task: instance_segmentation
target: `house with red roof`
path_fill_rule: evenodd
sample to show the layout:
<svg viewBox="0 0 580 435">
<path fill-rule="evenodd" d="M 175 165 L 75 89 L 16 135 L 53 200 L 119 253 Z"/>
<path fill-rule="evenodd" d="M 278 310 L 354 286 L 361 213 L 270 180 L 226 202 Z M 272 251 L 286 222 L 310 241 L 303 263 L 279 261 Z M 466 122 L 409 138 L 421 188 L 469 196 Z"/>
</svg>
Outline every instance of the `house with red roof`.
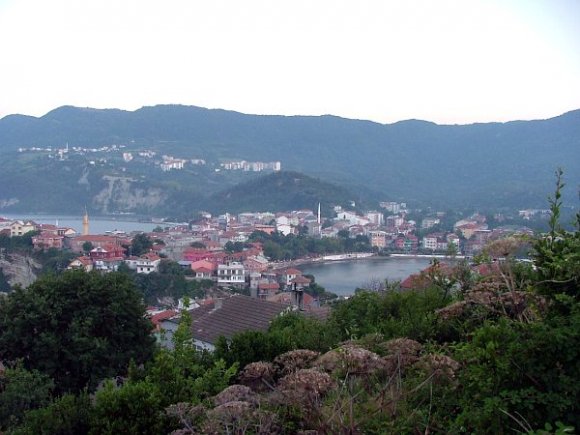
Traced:
<svg viewBox="0 0 580 435">
<path fill-rule="evenodd" d="M 273 302 L 237 294 L 223 299 L 218 299 L 209 304 L 198 307 L 188 312 L 192 320 L 191 330 L 195 346 L 200 349 L 214 350 L 216 342 L 221 335 L 229 340 L 236 334 L 246 331 L 266 331 L 274 319 L 282 313 L 292 310 L 292 307 L 284 303 Z M 180 320 L 176 317 L 161 321 L 161 326 L 165 332 L 165 338 L 161 345 L 168 347 L 172 347 L 172 337 L 177 329 Z M 323 318 L 328 315 L 328 310 L 317 308 L 310 308 L 303 311 L 303 315 Z"/>
<path fill-rule="evenodd" d="M 191 248 L 187 249 L 183 252 L 182 259 L 186 261 L 190 261 L 194 263 L 201 260 L 208 260 L 212 257 L 212 253 L 205 249 L 197 249 Z"/>
<path fill-rule="evenodd" d="M 87 242 L 91 243 L 93 248 L 98 247 L 103 247 L 113 245 L 121 248 L 122 242 L 130 243 L 125 239 L 117 236 L 97 235 L 82 235 L 72 238 L 67 238 L 66 243 L 71 250 L 75 252 L 84 252 L 83 245 Z"/>
<path fill-rule="evenodd" d="M 104 244 L 104 246 L 98 246 L 92 249 L 89 253 L 89 255 L 94 261 L 99 260 L 115 258 L 124 258 L 125 253 L 125 249 L 121 246 L 109 243 L 110 244 Z"/>
<path fill-rule="evenodd" d="M 287 287 L 291 285 L 292 280 L 299 276 L 302 276 L 302 272 L 299 270 L 295 268 L 289 268 L 279 273 L 280 280 L 281 284 L 285 287 Z"/>
<path fill-rule="evenodd" d="M 160 333 L 162 329 L 161 326 L 162 322 L 165 320 L 171 319 L 179 314 L 179 312 L 175 310 L 164 310 L 162 311 L 158 311 L 148 314 L 149 319 L 153 325 L 153 331 L 156 333 Z"/>
<path fill-rule="evenodd" d="M 290 281 L 290 284 L 291 288 L 296 289 L 302 289 L 310 285 L 311 284 L 311 280 L 301 275 L 299 275 Z"/>
<path fill-rule="evenodd" d="M 262 299 L 266 299 L 273 295 L 277 294 L 280 290 L 280 284 L 273 282 L 262 282 L 258 284 L 256 296 L 257 297 Z"/>
<path fill-rule="evenodd" d="M 194 273 L 196 279 L 211 279 L 214 277 L 217 267 L 214 263 L 207 260 L 200 260 L 191 264 L 191 269 Z"/>
<path fill-rule="evenodd" d="M 250 273 L 253 272 L 261 272 L 267 269 L 269 264 L 268 260 L 262 256 L 251 256 L 246 258 L 243 262 L 246 271 Z"/>
<path fill-rule="evenodd" d="M 91 258 L 87 256 L 81 256 L 71 261 L 71 262 L 67 268 L 68 269 L 81 269 L 87 272 L 89 272 L 93 270 L 93 262 Z"/>
<path fill-rule="evenodd" d="M 142 255 L 139 259 L 136 264 L 136 272 L 139 274 L 147 274 L 158 271 L 159 265 L 161 261 L 161 257 L 154 253 L 149 253 Z"/>
<path fill-rule="evenodd" d="M 283 304 L 288 305 L 292 305 L 294 302 L 292 292 L 282 292 L 280 293 L 274 294 L 267 297 L 266 300 Z M 303 306 L 307 309 L 313 307 L 318 307 L 318 301 L 311 296 L 307 293 L 303 293 Z"/>
<path fill-rule="evenodd" d="M 64 238 L 63 236 L 47 232 L 44 232 L 40 234 L 32 237 L 32 243 L 35 250 L 45 250 L 53 248 L 60 250 L 63 248 L 64 242 Z"/>
</svg>

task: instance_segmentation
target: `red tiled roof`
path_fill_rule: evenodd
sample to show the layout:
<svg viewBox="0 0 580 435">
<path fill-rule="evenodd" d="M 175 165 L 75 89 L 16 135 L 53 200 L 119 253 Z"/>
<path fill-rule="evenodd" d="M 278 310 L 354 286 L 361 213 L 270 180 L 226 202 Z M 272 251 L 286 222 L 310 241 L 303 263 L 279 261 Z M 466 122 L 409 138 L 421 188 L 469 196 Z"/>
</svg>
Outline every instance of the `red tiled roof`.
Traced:
<svg viewBox="0 0 580 435">
<path fill-rule="evenodd" d="M 209 343 L 215 343 L 219 336 L 230 338 L 237 333 L 250 330 L 261 331 L 266 331 L 273 319 L 286 309 L 284 305 L 240 295 L 234 295 L 221 301 L 221 308 L 216 308 L 215 304 L 199 307 L 189 312 L 192 317 L 192 332 L 194 338 Z"/>
<path fill-rule="evenodd" d="M 171 310 L 166 310 L 159 313 L 155 314 L 150 317 L 150 320 L 156 328 L 159 326 L 162 321 L 168 319 L 177 315 L 179 311 Z"/>
<path fill-rule="evenodd" d="M 82 256 L 80 257 L 79 257 L 72 261 L 78 260 L 81 264 L 82 264 L 86 266 L 92 264 L 92 260 L 90 257 Z"/>
<path fill-rule="evenodd" d="M 114 237 L 102 235 L 81 235 L 83 236 L 79 236 L 74 239 L 76 241 L 80 241 L 85 242 L 83 241 L 96 242 L 109 242 L 113 244 L 116 244 L 118 239 Z"/>
<path fill-rule="evenodd" d="M 216 269 L 215 263 L 205 260 L 198 260 L 200 261 L 193 262 L 190 267 L 194 271 L 196 271 L 201 268 L 210 269 L 208 270 L 212 271 Z"/>
<path fill-rule="evenodd" d="M 259 285 L 258 283 L 258 288 L 264 290 L 279 290 L 280 288 L 279 284 L 277 283 L 260 283 Z"/>
<path fill-rule="evenodd" d="M 289 275 L 302 275 L 302 272 L 299 270 L 294 268 L 290 268 L 286 270 L 285 270 L 284 274 Z"/>
<path fill-rule="evenodd" d="M 310 284 L 311 282 L 311 280 L 307 278 L 300 275 L 290 281 L 290 283 L 295 284 L 293 283 L 300 284 Z"/>
</svg>

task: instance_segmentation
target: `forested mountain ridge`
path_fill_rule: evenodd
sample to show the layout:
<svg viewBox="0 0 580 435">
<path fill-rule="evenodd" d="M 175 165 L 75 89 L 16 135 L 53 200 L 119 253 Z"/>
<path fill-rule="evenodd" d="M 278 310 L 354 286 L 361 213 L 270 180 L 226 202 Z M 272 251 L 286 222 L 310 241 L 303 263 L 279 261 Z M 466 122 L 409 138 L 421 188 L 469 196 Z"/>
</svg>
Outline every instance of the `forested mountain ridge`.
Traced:
<svg viewBox="0 0 580 435">
<path fill-rule="evenodd" d="M 72 146 L 91 147 L 110 144 L 125 144 L 128 151 L 146 148 L 184 158 L 200 158 L 212 163 L 234 158 L 255 161 L 281 161 L 283 169 L 300 171 L 329 181 L 375 193 L 375 197 L 452 206 L 499 206 L 530 207 L 542 204 L 546 195 L 544 187 L 549 181 L 556 167 L 563 167 L 573 185 L 580 185 L 580 109 L 546 120 L 460 125 L 439 125 L 424 121 L 411 120 L 384 125 L 368 121 L 346 119 L 333 116 L 291 116 L 249 115 L 223 110 L 212 110 L 189 106 L 164 105 L 144 108 L 131 112 L 114 109 L 100 110 L 67 106 L 56 109 L 39 118 L 19 115 L 10 115 L 0 120 L 0 153 L 4 154 L 20 147 Z M 0 192 L 0 197 L 10 197 L 4 192 Z M 203 176 L 197 183 L 205 183 Z M 225 187 L 235 184 L 231 181 Z"/>
</svg>

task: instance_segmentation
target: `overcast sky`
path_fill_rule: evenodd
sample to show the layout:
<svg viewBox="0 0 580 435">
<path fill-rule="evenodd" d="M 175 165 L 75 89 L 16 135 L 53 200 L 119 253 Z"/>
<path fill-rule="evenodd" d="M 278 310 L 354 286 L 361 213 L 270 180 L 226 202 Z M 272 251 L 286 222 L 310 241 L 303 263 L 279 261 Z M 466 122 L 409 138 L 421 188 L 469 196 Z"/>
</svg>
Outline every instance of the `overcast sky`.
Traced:
<svg viewBox="0 0 580 435">
<path fill-rule="evenodd" d="M 175 103 L 259 114 L 310 115 L 331 114 L 386 123 L 415 117 L 440 123 L 462 123 L 547 118 L 580 107 L 580 0 L 427 0 L 423 1 L 403 0 L 158 0 L 0 0 L 0 117 L 13 113 L 40 116 L 61 105 L 134 110 L 145 105 Z"/>
</svg>

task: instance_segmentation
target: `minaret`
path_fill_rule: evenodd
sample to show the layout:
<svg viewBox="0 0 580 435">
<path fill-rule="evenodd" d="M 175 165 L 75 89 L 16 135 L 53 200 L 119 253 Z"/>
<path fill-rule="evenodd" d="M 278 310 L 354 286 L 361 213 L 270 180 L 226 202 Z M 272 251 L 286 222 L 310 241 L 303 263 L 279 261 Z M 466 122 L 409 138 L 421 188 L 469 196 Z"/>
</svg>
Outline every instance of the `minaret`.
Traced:
<svg viewBox="0 0 580 435">
<path fill-rule="evenodd" d="M 318 236 L 321 236 L 321 205 L 319 201 L 318 206 L 317 222 L 318 232 Z"/>
<path fill-rule="evenodd" d="M 85 213 L 83 217 L 83 235 L 89 235 L 89 218 L 87 210 L 85 206 Z"/>
</svg>

